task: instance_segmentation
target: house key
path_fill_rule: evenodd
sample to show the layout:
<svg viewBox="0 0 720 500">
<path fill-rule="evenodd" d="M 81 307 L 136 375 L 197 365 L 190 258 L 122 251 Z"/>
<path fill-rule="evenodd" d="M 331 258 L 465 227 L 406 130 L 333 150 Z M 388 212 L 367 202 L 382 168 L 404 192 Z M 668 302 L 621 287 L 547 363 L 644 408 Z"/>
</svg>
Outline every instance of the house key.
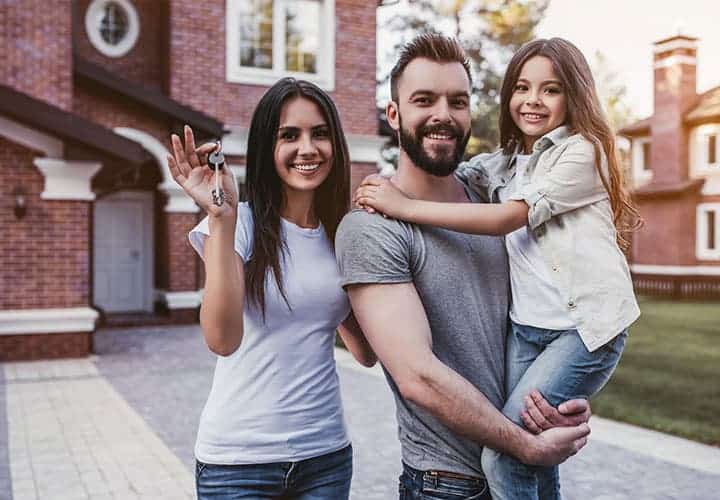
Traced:
<svg viewBox="0 0 720 500">
<path fill-rule="evenodd" d="M 222 170 L 225 164 L 224 156 L 222 152 L 222 145 L 220 141 L 217 141 L 217 148 L 208 157 L 208 162 L 209 168 L 215 172 L 215 189 L 211 192 L 214 204 L 219 207 L 222 206 L 225 201 L 225 195 L 224 191 L 220 186 L 220 178 L 222 174 Z"/>
</svg>

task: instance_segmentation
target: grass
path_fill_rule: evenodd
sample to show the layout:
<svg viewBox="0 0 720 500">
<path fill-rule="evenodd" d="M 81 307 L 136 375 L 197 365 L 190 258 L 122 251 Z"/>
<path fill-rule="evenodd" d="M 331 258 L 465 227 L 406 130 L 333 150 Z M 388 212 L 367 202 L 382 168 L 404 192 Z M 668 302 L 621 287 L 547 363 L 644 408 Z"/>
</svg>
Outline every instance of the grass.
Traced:
<svg viewBox="0 0 720 500">
<path fill-rule="evenodd" d="M 677 435 L 720 447 L 720 303 L 697 303 L 664 301 L 644 298 L 640 300 L 642 316 L 633 326 L 621 361 L 610 382 L 592 402 L 593 414 Z"/>
</svg>

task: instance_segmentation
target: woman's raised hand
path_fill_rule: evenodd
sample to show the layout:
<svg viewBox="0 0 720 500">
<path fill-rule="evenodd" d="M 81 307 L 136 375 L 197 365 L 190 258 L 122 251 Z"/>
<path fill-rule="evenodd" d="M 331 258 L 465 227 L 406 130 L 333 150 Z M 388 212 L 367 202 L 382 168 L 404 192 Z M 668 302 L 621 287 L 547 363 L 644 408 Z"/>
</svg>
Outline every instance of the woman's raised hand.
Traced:
<svg viewBox="0 0 720 500">
<path fill-rule="evenodd" d="M 227 164 L 217 172 L 210 169 L 207 163 L 207 155 L 217 148 L 217 143 L 207 143 L 196 149 L 193 131 L 187 124 L 184 128 L 184 144 L 177 135 L 172 134 L 171 139 L 173 155 L 167 155 L 169 169 L 174 179 L 193 200 L 210 216 L 235 216 L 237 212 L 238 198 L 238 186 L 234 175 Z M 213 202 L 212 192 L 215 188 L 215 175 L 221 175 L 220 184 L 225 194 L 225 201 L 220 207 Z"/>
</svg>

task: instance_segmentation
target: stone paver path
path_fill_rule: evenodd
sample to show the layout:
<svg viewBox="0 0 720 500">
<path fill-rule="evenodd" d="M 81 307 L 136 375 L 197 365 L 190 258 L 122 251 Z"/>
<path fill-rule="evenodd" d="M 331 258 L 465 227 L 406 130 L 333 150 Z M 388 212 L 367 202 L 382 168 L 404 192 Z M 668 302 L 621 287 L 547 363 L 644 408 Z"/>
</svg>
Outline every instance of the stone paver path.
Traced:
<svg viewBox="0 0 720 500">
<path fill-rule="evenodd" d="M 0 364 L 0 500 L 161 499 L 193 498 L 193 447 L 199 416 L 211 383 L 214 357 L 207 351 L 197 326 L 100 331 L 95 338 L 97 356 L 82 360 Z M 606 420 L 593 418 L 591 444 L 562 467 L 563 495 L 566 500 L 675 499 L 715 499 L 720 488 L 720 450 Z M 400 460 L 392 398 L 378 367 L 370 370 L 358 366 L 344 351 L 337 351 L 338 364 L 347 418 L 354 446 L 355 471 L 351 496 L 352 500 L 383 500 L 396 498 Z"/>
</svg>

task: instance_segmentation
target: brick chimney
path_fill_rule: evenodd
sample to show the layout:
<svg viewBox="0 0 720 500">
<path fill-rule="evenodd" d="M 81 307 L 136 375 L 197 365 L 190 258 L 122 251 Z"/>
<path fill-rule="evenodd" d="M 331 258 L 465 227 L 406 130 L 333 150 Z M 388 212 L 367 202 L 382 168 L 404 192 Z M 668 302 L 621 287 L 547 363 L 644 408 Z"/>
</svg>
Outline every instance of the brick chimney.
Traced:
<svg viewBox="0 0 720 500">
<path fill-rule="evenodd" d="M 696 85 L 696 66 L 697 38 L 680 35 L 674 36 L 654 43 L 654 112 L 651 123 L 652 138 L 651 155 L 651 162 L 653 173 L 653 184 L 670 185 L 688 180 L 688 138 L 683 123 L 683 116 L 697 98 Z"/>
</svg>

